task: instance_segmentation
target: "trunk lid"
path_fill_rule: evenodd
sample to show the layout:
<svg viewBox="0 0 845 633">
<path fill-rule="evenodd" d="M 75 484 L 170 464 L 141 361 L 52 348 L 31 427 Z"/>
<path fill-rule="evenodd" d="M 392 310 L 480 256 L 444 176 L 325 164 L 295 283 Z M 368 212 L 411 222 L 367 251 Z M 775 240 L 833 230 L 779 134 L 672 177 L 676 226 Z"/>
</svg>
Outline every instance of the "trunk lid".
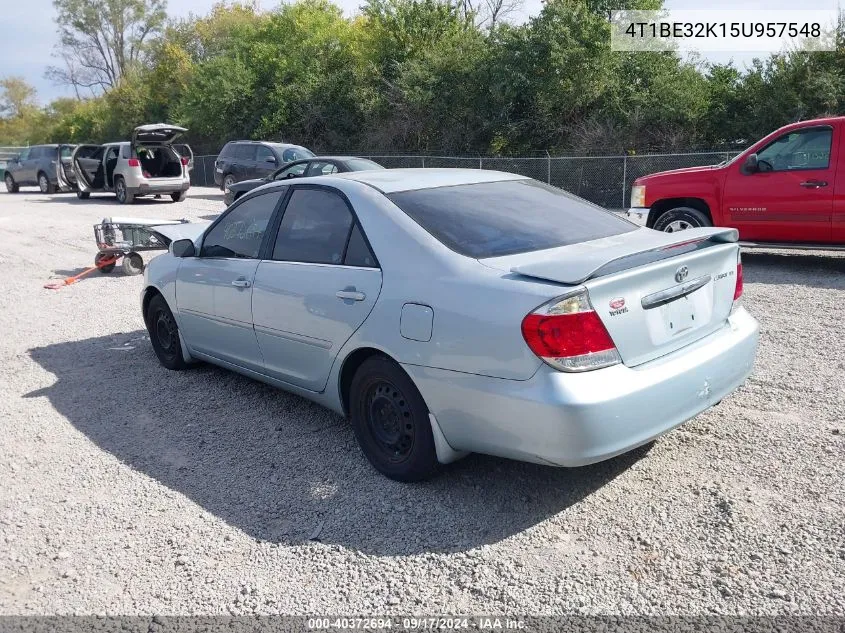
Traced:
<svg viewBox="0 0 845 633">
<path fill-rule="evenodd" d="M 550 250 L 485 260 L 481 262 L 499 269 L 509 265 L 508 272 L 564 284 L 585 286 L 594 309 L 611 336 L 625 366 L 636 366 L 677 350 L 724 327 L 733 306 L 738 252 L 737 230 L 706 228 L 671 234 L 645 229 L 632 233 Z"/>
<path fill-rule="evenodd" d="M 144 125 L 134 128 L 132 136 L 132 142 L 133 146 L 138 144 L 151 143 L 162 143 L 166 144 L 171 143 L 179 136 L 187 132 L 186 128 L 168 124 L 161 123 Z"/>
</svg>

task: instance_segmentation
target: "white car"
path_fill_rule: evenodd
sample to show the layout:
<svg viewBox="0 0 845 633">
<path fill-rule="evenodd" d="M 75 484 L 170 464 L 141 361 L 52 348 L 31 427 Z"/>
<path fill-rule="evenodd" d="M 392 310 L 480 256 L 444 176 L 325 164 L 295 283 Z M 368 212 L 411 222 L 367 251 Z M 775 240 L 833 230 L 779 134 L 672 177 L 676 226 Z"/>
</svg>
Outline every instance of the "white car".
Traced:
<svg viewBox="0 0 845 633">
<path fill-rule="evenodd" d="M 72 166 L 78 186 L 78 198 L 87 199 L 92 192 L 113 192 L 120 204 L 132 204 L 137 197 L 147 195 L 169 195 L 175 203 L 184 200 L 187 191 L 190 187 L 190 168 L 192 153 L 188 145 L 181 145 L 189 155 L 185 157 L 173 147 L 173 141 L 188 130 L 181 127 L 160 123 L 140 126 L 134 129 L 131 142 L 118 142 L 99 145 L 79 145 L 72 155 Z"/>
</svg>

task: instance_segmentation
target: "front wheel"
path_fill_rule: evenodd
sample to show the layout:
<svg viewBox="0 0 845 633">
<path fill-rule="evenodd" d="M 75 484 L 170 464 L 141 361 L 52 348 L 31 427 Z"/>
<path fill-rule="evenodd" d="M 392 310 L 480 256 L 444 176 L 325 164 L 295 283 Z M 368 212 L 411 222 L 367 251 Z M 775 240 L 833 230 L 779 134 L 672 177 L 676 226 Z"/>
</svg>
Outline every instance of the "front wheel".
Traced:
<svg viewBox="0 0 845 633">
<path fill-rule="evenodd" d="M 350 386 L 350 409 L 352 426 L 362 451 L 374 467 L 385 476 L 398 481 L 411 482 L 424 480 L 433 476 L 439 469 L 428 410 L 421 395 L 411 380 L 398 364 L 382 355 L 365 360 L 357 370 Z"/>
<path fill-rule="evenodd" d="M 227 174 L 223 179 L 223 190 L 225 191 L 234 184 L 236 181 L 235 177 L 231 174 Z"/>
<path fill-rule="evenodd" d="M 712 222 L 706 214 L 696 209 L 689 207 L 677 207 L 662 213 L 655 222 L 653 228 L 656 230 L 671 233 L 692 228 L 708 227 L 712 227 Z"/>
<path fill-rule="evenodd" d="M 135 198 L 134 194 L 130 193 L 123 178 L 119 178 L 115 180 L 115 190 L 117 201 L 121 204 L 132 204 Z"/>
<path fill-rule="evenodd" d="M 19 186 L 15 183 L 13 178 L 11 174 L 6 173 L 4 178 L 6 189 L 8 193 L 17 193 L 19 190 Z"/>
<path fill-rule="evenodd" d="M 184 370 L 188 366 L 183 357 L 180 340 L 178 326 L 165 300 L 160 294 L 156 294 L 150 301 L 146 312 L 145 319 L 152 346 L 161 364 L 166 368 L 172 370 Z"/>
</svg>

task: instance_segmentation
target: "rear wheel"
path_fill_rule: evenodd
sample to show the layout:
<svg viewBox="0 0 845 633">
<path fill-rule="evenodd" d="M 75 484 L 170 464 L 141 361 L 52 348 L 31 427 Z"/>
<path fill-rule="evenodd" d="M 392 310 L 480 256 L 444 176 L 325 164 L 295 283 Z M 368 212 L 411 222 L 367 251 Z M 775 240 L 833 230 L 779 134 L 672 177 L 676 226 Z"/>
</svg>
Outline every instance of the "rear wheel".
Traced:
<svg viewBox="0 0 845 633">
<path fill-rule="evenodd" d="M 38 173 L 38 185 L 41 193 L 46 194 L 51 194 L 55 192 L 55 186 L 50 182 L 48 176 L 43 172 Z"/>
<path fill-rule="evenodd" d="M 381 355 L 365 360 L 355 373 L 350 388 L 350 409 L 352 426 L 362 451 L 376 469 L 389 478 L 400 481 L 411 482 L 427 479 L 437 473 L 439 467 L 427 408 L 421 395 L 409 377 L 394 361 Z"/>
<path fill-rule="evenodd" d="M 117 201 L 121 204 L 132 204 L 135 198 L 134 194 L 130 193 L 122 176 L 115 179 L 115 190 Z"/>
<path fill-rule="evenodd" d="M 11 174 L 6 173 L 4 179 L 6 189 L 8 193 L 17 193 L 19 190 L 19 186 L 15 183 L 13 178 Z"/>
<path fill-rule="evenodd" d="M 115 256 L 112 254 L 104 252 L 98 252 L 94 260 L 94 264 L 99 268 L 101 272 L 106 274 L 111 273 L 114 269 L 116 264 L 115 261 L 105 265 L 101 265 L 103 261 L 111 259 L 114 260 Z"/>
<path fill-rule="evenodd" d="M 175 202 L 181 202 L 185 200 L 186 198 L 186 192 L 182 191 L 184 192 L 175 192 L 170 194 L 171 199 Z"/>
<path fill-rule="evenodd" d="M 662 213 L 655 222 L 653 228 L 660 231 L 671 233 L 692 228 L 707 227 L 712 226 L 712 222 L 706 214 L 692 207 L 677 207 Z"/>
<path fill-rule="evenodd" d="M 184 359 L 180 343 L 178 326 L 166 302 L 161 295 L 157 294 L 150 300 L 145 317 L 146 323 L 152 346 L 161 364 L 168 369 L 175 370 L 183 370 L 187 368 L 187 364 Z"/>
<path fill-rule="evenodd" d="M 136 275 L 143 272 L 144 265 L 142 257 L 137 253 L 131 252 L 124 255 L 122 263 L 123 272 L 127 275 Z"/>
<path fill-rule="evenodd" d="M 76 194 L 79 200 L 80 199 L 85 200 L 90 198 L 90 192 L 78 191 L 77 190 Z"/>
</svg>

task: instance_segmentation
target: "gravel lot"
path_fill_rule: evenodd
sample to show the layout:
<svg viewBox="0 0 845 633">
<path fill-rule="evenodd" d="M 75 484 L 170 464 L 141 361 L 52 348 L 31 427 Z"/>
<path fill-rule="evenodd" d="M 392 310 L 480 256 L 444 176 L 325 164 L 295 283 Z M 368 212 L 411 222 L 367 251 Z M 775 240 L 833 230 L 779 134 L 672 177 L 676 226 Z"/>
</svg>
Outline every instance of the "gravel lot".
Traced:
<svg viewBox="0 0 845 633">
<path fill-rule="evenodd" d="M 44 290 L 42 284 L 90 266 L 95 252 L 91 225 L 108 214 L 209 219 L 224 208 L 219 190 L 194 188 L 184 204 L 150 201 L 126 210 L 107 197 L 80 202 L 73 195 L 0 194 L 0 420 L 0 614 L 456 613 L 475 614 L 820 614 L 845 616 L 845 337 L 845 257 L 819 253 L 745 254 L 746 306 L 762 322 L 763 334 L 755 374 L 735 395 L 646 449 L 591 467 L 567 471 L 472 455 L 425 485 L 400 485 L 377 474 L 363 458 L 345 421 L 307 401 L 207 365 L 179 374 L 160 368 L 145 336 L 138 301 L 142 277 L 95 274 L 59 291 Z"/>
</svg>

